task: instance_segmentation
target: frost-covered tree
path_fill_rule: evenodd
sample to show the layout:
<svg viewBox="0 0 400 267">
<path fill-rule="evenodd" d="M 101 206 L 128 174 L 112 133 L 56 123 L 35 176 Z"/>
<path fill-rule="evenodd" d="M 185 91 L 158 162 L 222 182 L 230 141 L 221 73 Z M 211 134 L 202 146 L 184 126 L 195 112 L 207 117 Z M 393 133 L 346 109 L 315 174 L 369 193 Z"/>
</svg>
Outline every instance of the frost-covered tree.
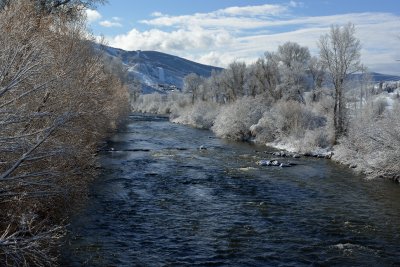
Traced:
<svg viewBox="0 0 400 267">
<path fill-rule="evenodd" d="M 254 78 L 258 81 L 260 87 L 262 92 L 263 92 L 276 101 L 281 98 L 281 93 L 277 90 L 277 86 L 280 81 L 280 77 L 278 63 L 278 59 L 275 53 L 266 52 L 263 58 L 258 59 L 255 64 Z"/>
<path fill-rule="evenodd" d="M 244 95 L 244 87 L 246 80 L 246 64 L 243 62 L 237 62 L 235 61 L 230 64 L 227 69 L 221 72 L 221 84 L 224 91 L 227 102 L 231 102 L 236 100 Z"/>
<path fill-rule="evenodd" d="M 373 79 L 370 72 L 367 71 L 369 70 L 365 67 L 363 67 L 361 71 L 361 75 L 359 83 L 359 99 L 360 103 L 359 107 L 361 108 L 363 107 L 363 103 L 368 101 L 372 93 L 373 89 Z"/>
<path fill-rule="evenodd" d="M 198 99 L 201 93 L 201 91 L 203 88 L 201 85 L 203 84 L 204 80 L 202 77 L 194 73 L 188 74 L 190 75 L 185 76 L 184 81 L 183 91 L 191 95 L 191 97 L 192 105 Z"/>
<path fill-rule="evenodd" d="M 346 108 L 344 94 L 344 86 L 349 75 L 361 70 L 360 55 L 361 46 L 360 42 L 355 35 L 355 26 L 350 23 L 342 27 L 332 25 L 331 28 L 330 33 L 322 36 L 321 37 L 318 44 L 320 51 L 320 56 L 321 60 L 326 67 L 329 79 L 334 87 L 334 116 L 335 142 L 346 133 Z"/>
<path fill-rule="evenodd" d="M 130 98 L 131 102 L 136 102 L 141 94 L 142 92 L 142 86 L 141 82 L 137 79 L 132 79 L 129 84 L 129 88 Z"/>
<path fill-rule="evenodd" d="M 317 101 L 319 97 L 319 94 L 323 84 L 325 75 L 325 66 L 322 61 L 318 58 L 317 57 L 313 57 L 309 60 L 308 65 L 308 73 L 309 73 L 312 80 L 312 101 Z"/>
<path fill-rule="evenodd" d="M 281 63 L 280 69 L 281 75 L 281 86 L 283 95 L 286 99 L 290 99 L 303 102 L 302 94 L 304 90 L 307 86 L 306 79 L 306 71 L 308 62 L 310 59 L 310 53 L 308 47 L 303 47 L 296 43 L 292 42 L 286 42 L 286 43 L 278 47 L 278 51 L 277 55 L 280 63 Z"/>
<path fill-rule="evenodd" d="M 278 47 L 278 55 L 280 60 L 286 67 L 291 68 L 295 66 L 292 66 L 296 63 L 306 64 L 310 58 L 310 53 L 308 48 L 307 47 L 303 47 L 298 44 L 294 42 L 286 42 L 286 43 Z"/>
<path fill-rule="evenodd" d="M 207 89 L 209 98 L 216 102 L 217 103 L 224 103 L 225 101 L 225 96 L 223 91 L 222 90 L 222 84 L 220 72 L 218 72 L 214 70 L 212 70 L 211 75 L 207 80 Z"/>
<path fill-rule="evenodd" d="M 260 84 L 256 78 L 257 69 L 255 64 L 251 64 L 253 65 L 248 66 L 246 70 L 246 82 L 244 86 L 244 90 L 246 95 L 250 96 L 254 96 L 253 97 L 261 93 L 262 93 L 262 89 L 260 85 Z"/>
</svg>

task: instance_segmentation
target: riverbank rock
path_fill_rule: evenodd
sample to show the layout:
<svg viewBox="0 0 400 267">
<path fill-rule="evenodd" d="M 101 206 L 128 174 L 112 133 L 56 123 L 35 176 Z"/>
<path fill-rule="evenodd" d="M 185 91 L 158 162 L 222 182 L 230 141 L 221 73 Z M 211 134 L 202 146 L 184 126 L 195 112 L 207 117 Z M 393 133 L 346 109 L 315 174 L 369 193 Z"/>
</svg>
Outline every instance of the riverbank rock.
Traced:
<svg viewBox="0 0 400 267">
<path fill-rule="evenodd" d="M 320 153 L 312 152 L 307 152 L 303 154 L 303 156 L 308 157 L 313 157 L 320 158 L 331 159 L 333 155 L 333 152 L 331 151 L 327 152 Z"/>
<path fill-rule="evenodd" d="M 272 155 L 282 157 L 287 157 L 287 153 L 283 151 L 278 151 L 280 152 L 273 152 Z"/>
<path fill-rule="evenodd" d="M 259 161 L 255 163 L 260 166 L 266 166 L 287 167 L 291 167 L 297 164 L 288 163 L 284 163 L 280 162 L 277 160 L 259 160 Z"/>
<path fill-rule="evenodd" d="M 301 158 L 301 155 L 299 154 L 293 153 L 282 151 L 276 151 L 278 152 L 274 152 L 270 153 L 274 156 L 280 157 L 284 157 L 299 158 Z"/>
<path fill-rule="evenodd" d="M 289 152 L 285 151 L 279 151 L 271 152 L 265 151 L 262 153 L 269 154 L 270 154 L 277 157 L 282 157 L 289 158 L 287 157 L 296 158 L 301 158 L 301 156 L 308 157 L 323 158 L 327 159 L 331 159 L 333 155 L 333 152 L 331 151 L 327 152 L 322 150 L 318 151 L 308 152 L 302 154 Z"/>
</svg>

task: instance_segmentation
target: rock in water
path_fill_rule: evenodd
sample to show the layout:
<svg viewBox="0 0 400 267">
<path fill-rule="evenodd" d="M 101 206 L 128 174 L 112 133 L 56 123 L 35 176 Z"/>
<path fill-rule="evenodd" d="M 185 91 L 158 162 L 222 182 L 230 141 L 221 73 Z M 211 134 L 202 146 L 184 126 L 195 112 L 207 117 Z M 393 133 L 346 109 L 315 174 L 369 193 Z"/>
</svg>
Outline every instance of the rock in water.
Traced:
<svg viewBox="0 0 400 267">
<path fill-rule="evenodd" d="M 283 168 L 284 167 L 290 167 L 293 165 L 289 164 L 281 163 L 279 166 Z"/>
<path fill-rule="evenodd" d="M 271 164 L 272 163 L 268 160 L 261 160 L 257 162 L 257 165 L 264 166 L 270 166 Z"/>
<path fill-rule="evenodd" d="M 274 161 L 271 161 L 271 165 L 274 166 L 280 166 L 280 162 L 276 160 L 272 160 Z"/>
</svg>

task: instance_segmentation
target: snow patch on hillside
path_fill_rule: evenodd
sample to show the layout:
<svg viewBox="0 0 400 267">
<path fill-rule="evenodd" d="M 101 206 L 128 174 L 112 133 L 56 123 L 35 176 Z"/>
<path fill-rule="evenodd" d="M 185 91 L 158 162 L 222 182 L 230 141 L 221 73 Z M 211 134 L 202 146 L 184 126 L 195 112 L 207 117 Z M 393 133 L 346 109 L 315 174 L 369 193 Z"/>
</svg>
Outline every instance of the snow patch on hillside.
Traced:
<svg viewBox="0 0 400 267">
<path fill-rule="evenodd" d="M 154 51 L 127 51 L 120 49 L 109 47 L 105 47 L 104 50 L 109 56 L 120 59 L 127 69 L 129 77 L 139 80 L 142 85 L 143 93 L 149 93 L 156 92 L 165 93 L 177 90 L 182 90 L 183 86 L 183 80 L 185 76 L 191 73 L 195 73 L 200 76 L 207 77 L 211 76 L 212 70 L 219 71 L 222 69 L 215 67 L 201 64 L 184 59 L 176 56 Z"/>
</svg>

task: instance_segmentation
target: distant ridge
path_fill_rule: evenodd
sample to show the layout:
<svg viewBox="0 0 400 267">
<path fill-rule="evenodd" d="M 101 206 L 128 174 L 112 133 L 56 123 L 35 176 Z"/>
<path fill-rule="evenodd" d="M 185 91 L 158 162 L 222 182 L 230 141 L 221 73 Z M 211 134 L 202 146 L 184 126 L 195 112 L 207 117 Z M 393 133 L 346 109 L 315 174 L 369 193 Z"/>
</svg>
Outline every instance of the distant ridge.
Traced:
<svg viewBox="0 0 400 267">
<path fill-rule="evenodd" d="M 127 68 L 129 76 L 138 79 L 142 84 L 142 89 L 144 93 L 159 92 L 165 92 L 171 90 L 181 90 L 183 86 L 183 80 L 186 75 L 193 73 L 205 77 L 210 77 L 212 70 L 221 71 L 222 69 L 217 67 L 201 64 L 179 57 L 156 51 L 126 51 L 121 49 L 104 46 L 103 49 L 109 56 L 119 58 Z"/>
<path fill-rule="evenodd" d="M 384 74 L 375 72 L 371 72 L 368 74 L 370 74 L 372 81 L 376 83 L 383 82 L 400 81 L 400 76 Z M 360 79 L 362 75 L 360 74 L 352 74 L 353 79 Z"/>
<path fill-rule="evenodd" d="M 373 81 L 377 82 L 394 81 L 400 81 L 400 76 L 393 75 L 389 75 L 380 73 L 373 72 L 371 73 L 370 73 L 372 77 Z"/>
</svg>

